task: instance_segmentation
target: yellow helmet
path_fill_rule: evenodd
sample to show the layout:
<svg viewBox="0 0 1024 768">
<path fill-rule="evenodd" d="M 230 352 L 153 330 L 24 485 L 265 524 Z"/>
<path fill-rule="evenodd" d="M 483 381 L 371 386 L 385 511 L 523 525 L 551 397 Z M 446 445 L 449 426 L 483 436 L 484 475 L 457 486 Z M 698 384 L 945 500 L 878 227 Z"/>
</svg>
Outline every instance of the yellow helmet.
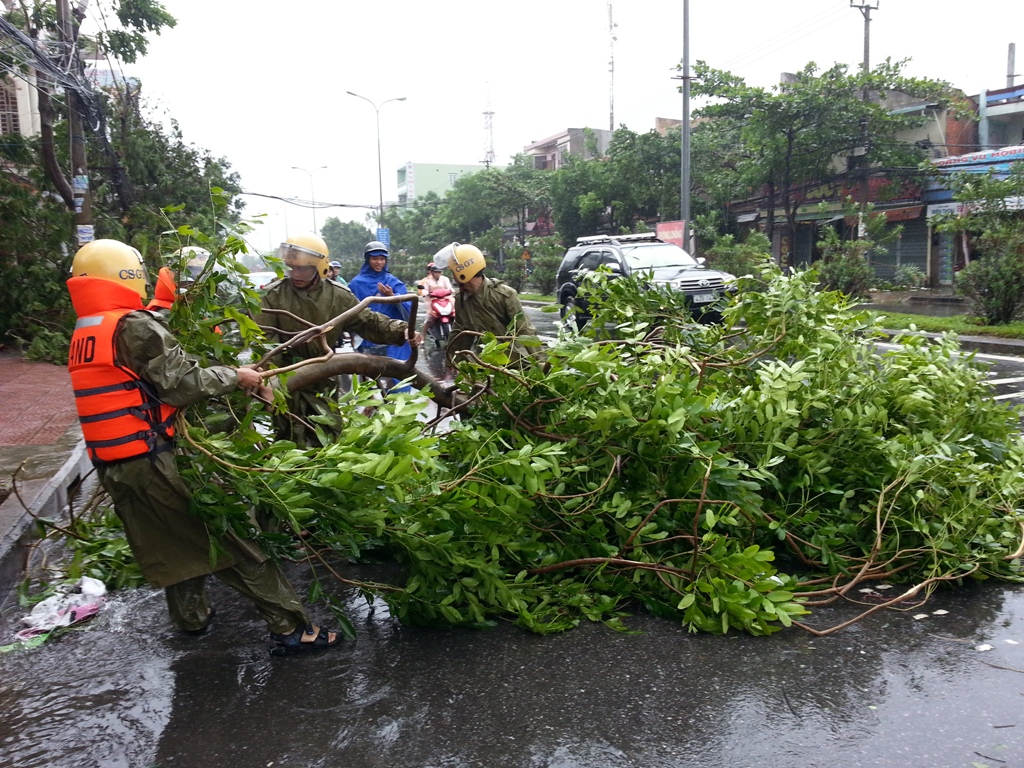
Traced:
<svg viewBox="0 0 1024 768">
<path fill-rule="evenodd" d="M 209 251 L 197 246 L 185 246 L 176 250 L 175 254 L 179 259 L 183 258 L 187 258 L 186 265 L 186 269 L 189 276 L 187 282 L 193 282 L 197 279 L 204 269 L 211 255 Z"/>
<path fill-rule="evenodd" d="M 434 262 L 446 263 L 460 284 L 466 283 L 486 268 L 486 260 L 481 252 L 476 246 L 469 244 L 461 244 L 454 242 L 437 253 L 434 258 Z"/>
<path fill-rule="evenodd" d="M 72 276 L 87 276 L 100 278 L 124 285 L 137 292 L 143 300 L 147 298 L 148 278 L 142 256 L 138 250 L 120 241 L 109 239 L 100 239 L 85 244 L 75 254 L 71 268 Z"/>
<path fill-rule="evenodd" d="M 292 269 L 296 267 L 309 266 L 316 267 L 317 273 L 321 278 L 325 278 L 330 270 L 329 259 L 329 250 L 325 241 L 318 235 L 310 233 L 288 237 L 279 247 L 277 256 L 283 260 L 287 268 Z"/>
</svg>

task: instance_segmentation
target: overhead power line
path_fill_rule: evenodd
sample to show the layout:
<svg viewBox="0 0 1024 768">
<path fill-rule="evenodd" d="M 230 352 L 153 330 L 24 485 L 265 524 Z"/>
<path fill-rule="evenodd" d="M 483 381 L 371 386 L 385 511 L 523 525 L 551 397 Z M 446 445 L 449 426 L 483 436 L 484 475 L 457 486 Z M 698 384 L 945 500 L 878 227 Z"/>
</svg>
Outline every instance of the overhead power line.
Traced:
<svg viewBox="0 0 1024 768">
<path fill-rule="evenodd" d="M 243 191 L 238 195 L 253 196 L 278 200 L 289 204 L 311 209 L 318 209 L 339 207 L 342 208 L 364 208 L 377 210 L 378 203 L 368 204 L 338 203 L 306 200 L 299 198 L 286 197 L 264 193 Z"/>
<path fill-rule="evenodd" d="M 838 5 L 809 18 L 802 23 L 788 29 L 783 33 L 767 40 L 761 44 L 748 49 L 742 54 L 724 63 L 720 69 L 727 69 L 751 64 L 777 51 L 781 50 L 846 18 L 849 7 L 845 5 Z"/>
</svg>

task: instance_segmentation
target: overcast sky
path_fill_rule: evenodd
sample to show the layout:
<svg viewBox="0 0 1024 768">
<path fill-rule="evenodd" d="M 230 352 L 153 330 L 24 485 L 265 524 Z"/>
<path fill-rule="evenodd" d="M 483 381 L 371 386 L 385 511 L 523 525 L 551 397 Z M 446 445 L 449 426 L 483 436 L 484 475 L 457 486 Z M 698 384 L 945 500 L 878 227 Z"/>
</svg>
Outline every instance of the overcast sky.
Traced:
<svg viewBox="0 0 1024 768">
<path fill-rule="evenodd" d="M 483 112 L 493 110 L 493 146 L 500 165 L 528 144 L 572 127 L 608 128 L 610 117 L 610 59 L 612 54 L 607 0 L 524 0 L 512 1 L 423 0 L 293 0 L 281 4 L 259 0 L 163 0 L 179 24 L 153 40 L 148 56 L 128 71 L 141 79 L 151 106 L 177 118 L 186 140 L 228 159 L 248 192 L 375 207 L 378 197 L 376 112 L 368 102 L 345 94 L 351 90 L 377 103 L 404 96 L 379 110 L 384 201 L 396 199 L 396 169 L 406 162 L 468 164 L 481 162 L 486 149 Z M 824 68 L 837 61 L 859 66 L 864 54 L 864 18 L 847 0 L 790 0 L 781 4 L 750 0 L 693 0 L 690 4 L 690 62 L 701 59 L 765 87 L 812 60 Z M 871 15 L 871 60 L 912 58 L 907 74 L 945 79 L 969 94 L 1005 86 L 1008 43 L 1018 43 L 1017 72 L 1024 70 L 1024 3 L 1014 0 L 882 0 Z M 674 70 L 683 52 L 683 0 L 618 0 L 612 3 L 614 30 L 614 121 L 640 133 L 652 129 L 656 116 L 680 118 L 682 105 Z M 313 229 L 313 211 L 247 195 L 246 214 L 272 213 L 253 241 L 260 248 L 276 246 L 285 233 Z M 317 209 L 317 226 L 330 216 L 364 222 L 368 208 Z"/>
</svg>

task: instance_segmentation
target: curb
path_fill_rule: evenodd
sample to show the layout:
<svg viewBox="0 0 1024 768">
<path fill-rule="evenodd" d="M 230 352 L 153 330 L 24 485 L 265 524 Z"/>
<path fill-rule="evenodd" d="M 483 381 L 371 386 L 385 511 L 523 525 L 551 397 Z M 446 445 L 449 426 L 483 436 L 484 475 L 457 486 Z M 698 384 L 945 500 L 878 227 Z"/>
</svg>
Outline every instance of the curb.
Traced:
<svg viewBox="0 0 1024 768">
<path fill-rule="evenodd" d="M 18 484 L 17 493 L 12 493 L 0 506 L 0 609 L 6 608 L 9 598 L 25 575 L 30 551 L 28 544 L 36 538 L 32 529 L 35 517 L 59 517 L 68 501 L 69 489 L 91 471 L 92 467 L 85 448 L 84 439 L 80 439 L 71 451 L 66 461 L 50 478 L 33 480 Z"/>
</svg>

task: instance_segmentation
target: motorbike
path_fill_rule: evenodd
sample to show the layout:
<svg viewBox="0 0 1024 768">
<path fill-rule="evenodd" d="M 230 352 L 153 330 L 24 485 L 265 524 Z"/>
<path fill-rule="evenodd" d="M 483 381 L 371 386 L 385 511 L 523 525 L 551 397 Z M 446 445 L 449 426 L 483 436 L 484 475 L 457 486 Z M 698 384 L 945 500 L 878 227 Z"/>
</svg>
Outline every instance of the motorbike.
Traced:
<svg viewBox="0 0 1024 768">
<path fill-rule="evenodd" d="M 455 307 L 451 289 L 436 287 L 430 289 L 428 297 L 428 305 L 427 309 L 428 317 L 427 332 L 434 342 L 435 348 L 439 349 L 446 345 L 450 335 L 451 327 L 455 314 Z"/>
</svg>

